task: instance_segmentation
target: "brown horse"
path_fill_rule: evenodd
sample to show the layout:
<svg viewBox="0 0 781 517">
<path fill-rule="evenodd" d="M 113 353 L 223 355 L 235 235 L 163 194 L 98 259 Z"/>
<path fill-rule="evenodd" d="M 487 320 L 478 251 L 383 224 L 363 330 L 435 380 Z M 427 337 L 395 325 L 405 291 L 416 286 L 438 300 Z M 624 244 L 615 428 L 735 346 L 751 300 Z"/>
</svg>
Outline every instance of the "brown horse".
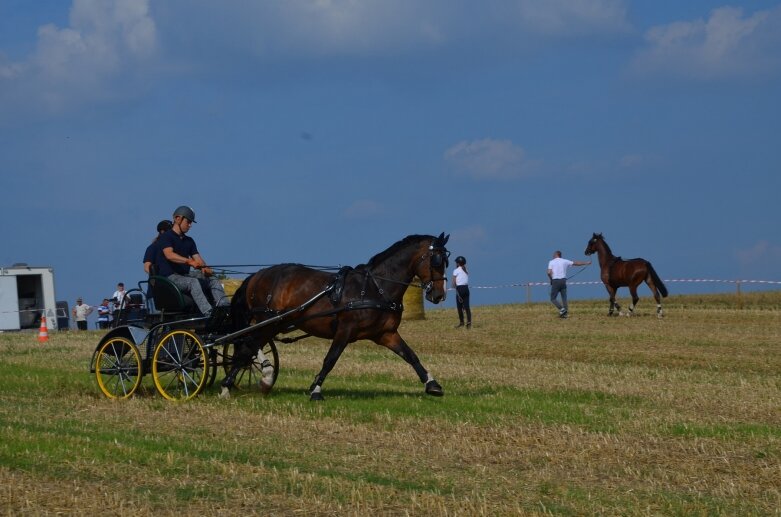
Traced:
<svg viewBox="0 0 781 517">
<path fill-rule="evenodd" d="M 597 253 L 601 271 L 601 278 L 609 294 L 610 306 L 608 315 L 613 315 L 615 308 L 621 315 L 621 309 L 615 298 L 617 289 L 625 286 L 629 288 L 632 299 L 629 309 L 629 316 L 634 315 L 634 310 L 639 300 L 637 293 L 637 286 L 644 281 L 650 288 L 657 303 L 657 316 L 662 319 L 663 313 L 660 295 L 666 298 L 669 292 L 649 261 L 639 258 L 624 260 L 613 255 L 610 248 L 601 234 L 594 233 L 585 250 L 586 255 Z"/>
<path fill-rule="evenodd" d="M 311 400 L 323 400 L 321 386 L 348 344 L 361 339 L 370 340 L 391 350 L 411 365 L 425 387 L 425 393 L 442 397 L 443 389 L 421 364 L 416 354 L 397 332 L 401 320 L 403 296 L 415 276 L 419 278 L 426 297 L 432 303 L 442 302 L 446 296 L 446 271 L 449 253 L 445 246 L 449 237 L 442 233 L 437 237 L 426 235 L 410 235 L 371 258 L 367 264 L 343 268 L 336 274 L 297 264 L 282 264 L 263 269 L 246 279 L 233 297 L 231 312 L 236 329 L 268 320 L 269 325 L 259 325 L 248 341 L 255 344 L 247 347 L 250 353 L 257 351 L 259 346 L 278 334 L 298 329 L 309 335 L 333 340 L 321 368 L 309 389 Z M 241 361 L 237 361 L 235 366 L 223 382 L 223 389 L 231 389 Z"/>
</svg>

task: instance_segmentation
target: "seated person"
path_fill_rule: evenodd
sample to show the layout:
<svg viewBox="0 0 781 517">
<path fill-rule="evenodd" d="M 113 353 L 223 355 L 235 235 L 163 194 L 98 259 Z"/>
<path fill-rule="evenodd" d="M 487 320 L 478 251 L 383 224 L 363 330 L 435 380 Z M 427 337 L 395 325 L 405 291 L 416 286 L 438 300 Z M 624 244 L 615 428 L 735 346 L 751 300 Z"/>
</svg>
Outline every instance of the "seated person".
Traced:
<svg viewBox="0 0 781 517">
<path fill-rule="evenodd" d="M 227 306 L 231 304 L 226 296 L 220 282 L 213 276 L 213 272 L 206 264 L 201 256 L 193 239 L 186 235 L 195 221 L 195 213 L 189 206 L 179 206 L 173 214 L 173 224 L 170 230 L 161 235 L 158 240 L 158 244 L 160 251 L 156 264 L 157 274 L 166 277 L 183 292 L 190 294 L 198 308 L 204 316 L 209 316 L 212 311 L 212 306 L 205 294 L 201 284 L 203 279 L 217 306 Z"/>
<path fill-rule="evenodd" d="M 161 220 L 157 226 L 157 234 L 151 244 L 146 248 L 143 260 L 144 271 L 149 275 L 155 274 L 152 266 L 158 261 L 157 256 L 160 250 L 159 247 L 159 237 L 171 229 L 172 225 L 171 221 L 167 220 Z"/>
</svg>

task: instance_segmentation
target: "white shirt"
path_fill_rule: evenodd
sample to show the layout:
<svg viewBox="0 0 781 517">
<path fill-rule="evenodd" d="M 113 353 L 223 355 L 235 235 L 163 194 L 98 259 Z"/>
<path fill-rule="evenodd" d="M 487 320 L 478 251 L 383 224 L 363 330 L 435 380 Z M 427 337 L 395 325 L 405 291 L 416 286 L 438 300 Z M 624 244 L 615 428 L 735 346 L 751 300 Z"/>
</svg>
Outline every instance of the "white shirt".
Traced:
<svg viewBox="0 0 781 517">
<path fill-rule="evenodd" d="M 115 309 L 118 309 L 122 307 L 122 303 L 125 296 L 126 292 L 125 290 L 119 291 L 121 290 L 116 290 L 118 291 L 115 291 L 112 298 L 116 300 L 114 304 Z"/>
<path fill-rule="evenodd" d="M 575 262 L 558 257 L 553 259 L 549 262 L 548 267 L 552 272 L 552 279 L 566 279 L 567 273 L 567 269 L 572 266 Z"/>
<path fill-rule="evenodd" d="M 460 265 L 453 271 L 453 276 L 455 280 L 456 286 L 468 285 L 468 275 Z"/>
<path fill-rule="evenodd" d="M 75 305 L 73 309 L 75 316 L 76 321 L 85 321 L 88 315 L 92 312 L 92 308 L 87 305 L 82 303 L 81 305 Z"/>
</svg>

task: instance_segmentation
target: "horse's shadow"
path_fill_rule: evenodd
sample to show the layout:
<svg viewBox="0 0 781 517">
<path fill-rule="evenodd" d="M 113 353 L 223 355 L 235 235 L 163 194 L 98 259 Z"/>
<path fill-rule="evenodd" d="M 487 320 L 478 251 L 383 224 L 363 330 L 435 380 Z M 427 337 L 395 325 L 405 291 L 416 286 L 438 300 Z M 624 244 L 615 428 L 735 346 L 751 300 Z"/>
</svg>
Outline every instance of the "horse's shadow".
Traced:
<svg viewBox="0 0 781 517">
<path fill-rule="evenodd" d="M 385 400 L 411 398 L 433 398 L 420 391 L 397 390 L 391 389 L 370 390 L 368 389 L 355 389 L 329 388 L 325 394 L 327 399 L 358 400 Z M 299 388 L 293 387 L 275 388 L 266 396 L 274 397 L 275 396 L 302 395 L 307 397 L 311 394 L 305 387 Z"/>
</svg>

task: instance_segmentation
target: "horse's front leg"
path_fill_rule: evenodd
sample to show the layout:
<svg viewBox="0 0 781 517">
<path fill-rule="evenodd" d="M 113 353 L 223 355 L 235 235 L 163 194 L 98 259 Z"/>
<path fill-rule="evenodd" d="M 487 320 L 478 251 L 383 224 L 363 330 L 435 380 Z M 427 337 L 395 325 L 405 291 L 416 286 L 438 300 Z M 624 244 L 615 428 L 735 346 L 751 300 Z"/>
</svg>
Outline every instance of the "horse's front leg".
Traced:
<svg viewBox="0 0 781 517">
<path fill-rule="evenodd" d="M 416 354 L 397 332 L 384 334 L 380 339 L 375 340 L 376 343 L 390 349 L 411 365 L 414 370 L 417 374 L 421 382 L 425 384 L 425 393 L 435 396 L 443 396 L 444 392 L 442 387 L 426 369 L 422 365 Z"/>
<path fill-rule="evenodd" d="M 620 307 L 616 300 L 616 289 L 606 283 L 606 287 L 609 294 L 609 304 L 610 302 L 608 316 L 614 316 L 614 309 L 620 313 Z"/>
</svg>

